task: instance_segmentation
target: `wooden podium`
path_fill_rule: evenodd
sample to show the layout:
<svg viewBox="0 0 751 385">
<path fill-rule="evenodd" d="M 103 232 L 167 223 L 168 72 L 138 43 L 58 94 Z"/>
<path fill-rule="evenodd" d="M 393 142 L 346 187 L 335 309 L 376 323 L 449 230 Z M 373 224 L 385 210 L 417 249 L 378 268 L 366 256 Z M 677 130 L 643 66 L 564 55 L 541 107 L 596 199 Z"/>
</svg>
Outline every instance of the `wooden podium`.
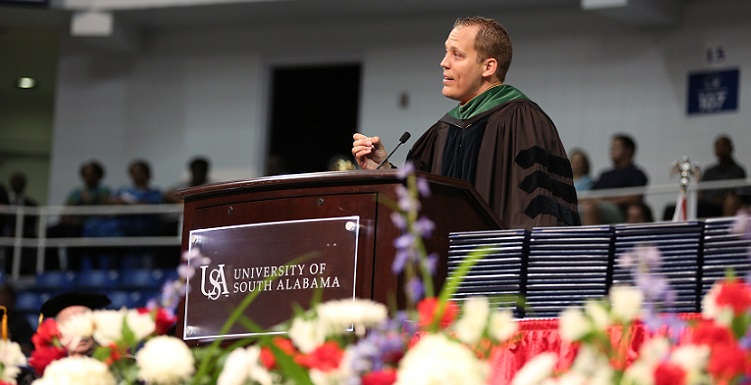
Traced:
<svg viewBox="0 0 751 385">
<path fill-rule="evenodd" d="M 270 327 L 292 316 L 295 302 L 306 309 L 315 291 L 322 288 L 323 299 L 359 297 L 388 303 L 396 298 L 400 289 L 399 279 L 390 269 L 396 251 L 392 243 L 400 234 L 390 217 L 397 198 L 396 187 L 403 184 L 397 170 L 379 171 L 342 171 L 278 176 L 220 183 L 183 190 L 179 194 L 184 200 L 184 221 L 182 233 L 182 250 L 197 248 L 212 262 L 200 267 L 189 281 L 190 288 L 178 317 L 177 335 L 190 344 L 198 344 L 218 338 L 235 338 L 251 334 L 240 325 L 225 333 L 217 334 L 229 314 L 253 290 L 261 291 L 244 314 L 263 327 Z M 429 182 L 431 197 L 421 199 L 421 213 L 435 222 L 436 228 L 426 245 L 429 252 L 436 252 L 444 258 L 436 275 L 436 283 L 440 286 L 445 278 L 450 232 L 503 229 L 503 224 L 468 182 L 429 174 L 417 173 Z M 274 277 L 272 282 L 260 280 Z"/>
</svg>

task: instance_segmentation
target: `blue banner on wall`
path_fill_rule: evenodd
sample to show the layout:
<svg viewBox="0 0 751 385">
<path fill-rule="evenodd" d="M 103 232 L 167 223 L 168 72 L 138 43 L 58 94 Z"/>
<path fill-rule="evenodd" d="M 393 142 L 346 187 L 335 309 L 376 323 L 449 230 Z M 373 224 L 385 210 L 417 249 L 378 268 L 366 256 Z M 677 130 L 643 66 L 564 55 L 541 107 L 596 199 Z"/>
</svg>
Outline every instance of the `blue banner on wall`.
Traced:
<svg viewBox="0 0 751 385">
<path fill-rule="evenodd" d="M 707 71 L 690 73 L 688 80 L 688 101 L 687 106 L 688 114 L 702 114 L 731 111 L 737 111 L 738 106 L 739 80 L 739 69 L 731 69 L 729 70 Z"/>
</svg>

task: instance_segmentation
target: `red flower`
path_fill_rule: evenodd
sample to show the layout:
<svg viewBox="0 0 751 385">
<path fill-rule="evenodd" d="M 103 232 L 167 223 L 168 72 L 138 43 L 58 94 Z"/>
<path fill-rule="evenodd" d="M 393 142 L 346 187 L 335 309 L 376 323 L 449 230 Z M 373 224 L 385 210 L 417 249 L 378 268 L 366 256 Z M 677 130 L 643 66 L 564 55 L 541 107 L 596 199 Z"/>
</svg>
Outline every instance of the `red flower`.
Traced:
<svg viewBox="0 0 751 385">
<path fill-rule="evenodd" d="M 319 370 L 323 372 L 327 372 L 338 368 L 344 353 L 337 343 L 331 341 L 323 344 L 315 349 L 312 353 L 300 355 L 295 358 L 295 361 L 299 364 L 305 367 Z"/>
<path fill-rule="evenodd" d="M 726 327 L 718 324 L 711 320 L 702 319 L 697 324 L 693 330 L 693 333 L 689 333 L 689 337 L 692 343 L 701 345 L 703 344 L 711 347 L 717 344 L 735 344 L 735 339 L 731 331 Z"/>
<path fill-rule="evenodd" d="M 716 298 L 716 302 L 718 306 L 727 306 L 732 308 L 735 315 L 741 314 L 751 307 L 751 288 L 743 282 L 737 279 L 732 279 L 722 283 Z"/>
<path fill-rule="evenodd" d="M 107 347 L 108 347 L 109 353 L 108 357 L 104 360 L 105 364 L 109 366 L 122 359 L 124 351 L 118 345 L 114 343 L 110 343 Z"/>
<path fill-rule="evenodd" d="M 154 309 L 142 308 L 137 308 L 138 314 L 151 313 L 154 319 L 155 323 L 155 333 L 158 335 L 164 335 L 175 325 L 177 318 L 173 315 L 169 313 L 165 308 L 158 307 Z"/>
<path fill-rule="evenodd" d="M 686 373 L 684 369 L 675 363 L 665 362 L 661 362 L 656 368 L 654 372 L 654 385 L 681 385 L 685 383 L 686 377 Z"/>
<path fill-rule="evenodd" d="M 397 373 L 394 368 L 384 369 L 384 370 L 367 373 L 361 377 L 361 385 L 391 385 L 396 382 L 397 377 Z"/>
<path fill-rule="evenodd" d="M 273 351 L 269 348 L 264 346 L 261 350 L 260 356 L 259 358 L 261 362 L 267 370 L 271 370 L 276 369 L 277 365 L 275 357 Z M 276 346 L 283 352 L 291 357 L 295 357 L 298 353 L 291 340 L 284 338 L 280 337 L 276 337 L 273 341 Z"/>
<path fill-rule="evenodd" d="M 419 315 L 419 325 L 424 328 L 431 325 L 438 309 L 439 302 L 437 298 L 433 297 L 423 299 L 417 304 L 417 308 Z M 456 318 L 459 311 L 458 306 L 453 302 L 447 300 L 443 313 L 440 318 L 440 326 L 445 327 L 449 326 Z"/>
<path fill-rule="evenodd" d="M 32 337 L 32 341 L 34 345 L 37 349 L 41 347 L 49 346 L 55 344 L 59 339 L 61 335 L 57 327 L 57 324 L 53 318 L 49 318 L 44 320 L 38 328 L 36 332 Z"/>
<path fill-rule="evenodd" d="M 708 366 L 709 373 L 717 380 L 721 383 L 728 383 L 734 378 L 742 374 L 748 373 L 750 364 L 749 355 L 735 343 L 719 343 L 712 346 Z"/>
<path fill-rule="evenodd" d="M 46 346 L 37 346 L 34 351 L 33 351 L 29 360 L 29 364 L 39 375 L 43 375 L 46 367 L 52 362 L 67 356 L 67 350 L 60 346 L 55 346 L 50 345 Z"/>
</svg>

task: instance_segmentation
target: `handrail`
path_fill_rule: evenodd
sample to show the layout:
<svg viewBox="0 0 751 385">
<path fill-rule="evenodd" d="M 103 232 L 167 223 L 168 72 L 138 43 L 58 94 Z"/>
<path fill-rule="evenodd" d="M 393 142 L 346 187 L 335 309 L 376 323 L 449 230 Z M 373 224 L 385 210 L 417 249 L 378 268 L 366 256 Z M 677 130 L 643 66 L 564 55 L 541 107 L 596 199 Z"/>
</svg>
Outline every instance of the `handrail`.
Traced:
<svg viewBox="0 0 751 385">
<path fill-rule="evenodd" d="M 18 280 L 20 276 L 21 260 L 23 248 L 36 248 L 36 273 L 44 272 L 45 254 L 47 247 L 70 247 L 133 246 L 164 246 L 181 245 L 181 231 L 178 230 L 176 236 L 85 237 L 65 238 L 50 238 L 46 237 L 47 227 L 50 217 L 62 215 L 97 216 L 131 215 L 144 214 L 178 214 L 178 229 L 182 228 L 183 212 L 183 204 L 135 204 L 129 205 L 60 206 L 12 206 L 0 205 L 0 215 L 15 216 L 15 237 L 0 236 L 0 247 L 12 246 L 13 250 L 12 259 L 11 276 L 13 280 Z M 37 238 L 28 238 L 23 236 L 25 216 L 37 216 Z M 0 248 L 0 255 L 5 251 Z"/>
<path fill-rule="evenodd" d="M 0 236 L 0 247 L 12 246 L 13 250 L 13 259 L 11 275 L 14 280 L 20 278 L 21 254 L 22 248 L 37 248 L 36 273 L 44 272 L 45 251 L 47 247 L 94 247 L 107 246 L 114 247 L 139 245 L 148 246 L 164 246 L 181 245 L 181 230 L 174 236 L 90 237 L 62 238 L 46 238 L 46 230 L 51 217 L 63 215 L 100 216 L 148 214 L 178 214 L 178 229 L 182 229 L 183 211 L 183 204 L 138 204 L 132 205 L 56 206 L 14 206 L 0 205 L 0 215 L 8 215 L 15 216 L 15 237 Z M 595 199 L 628 195 L 648 195 L 673 194 L 677 197 L 681 187 L 677 184 L 649 185 L 650 186 L 582 191 L 578 193 L 580 199 Z M 702 182 L 691 181 L 688 190 L 688 219 L 696 219 L 697 193 L 704 190 L 738 188 L 751 188 L 751 179 L 735 179 L 729 180 Z M 27 215 L 38 216 L 37 238 L 23 238 L 24 219 Z M 4 251 L 0 248 L 0 255 Z"/>
</svg>

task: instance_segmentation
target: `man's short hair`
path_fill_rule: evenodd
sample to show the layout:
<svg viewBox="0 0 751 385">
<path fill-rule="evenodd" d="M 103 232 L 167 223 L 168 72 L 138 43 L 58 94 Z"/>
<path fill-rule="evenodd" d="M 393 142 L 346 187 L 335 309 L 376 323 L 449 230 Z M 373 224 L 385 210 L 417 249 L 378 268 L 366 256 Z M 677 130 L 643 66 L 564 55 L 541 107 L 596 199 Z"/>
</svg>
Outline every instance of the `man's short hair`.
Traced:
<svg viewBox="0 0 751 385">
<path fill-rule="evenodd" d="M 474 45 L 479 54 L 478 60 L 482 61 L 488 58 L 495 58 L 498 62 L 498 67 L 496 74 L 500 81 L 504 83 L 506 74 L 510 66 L 512 58 L 512 45 L 511 40 L 505 28 L 499 23 L 496 20 L 479 16 L 465 17 L 457 19 L 454 24 L 454 28 L 460 27 L 473 26 L 478 27 L 478 31 L 476 36 Z"/>
<path fill-rule="evenodd" d="M 628 150 L 630 150 L 630 151 L 633 156 L 636 152 L 636 144 L 634 140 L 629 136 L 625 134 L 617 134 L 613 136 L 613 140 L 617 140 L 621 141 L 624 147 Z"/>
</svg>

